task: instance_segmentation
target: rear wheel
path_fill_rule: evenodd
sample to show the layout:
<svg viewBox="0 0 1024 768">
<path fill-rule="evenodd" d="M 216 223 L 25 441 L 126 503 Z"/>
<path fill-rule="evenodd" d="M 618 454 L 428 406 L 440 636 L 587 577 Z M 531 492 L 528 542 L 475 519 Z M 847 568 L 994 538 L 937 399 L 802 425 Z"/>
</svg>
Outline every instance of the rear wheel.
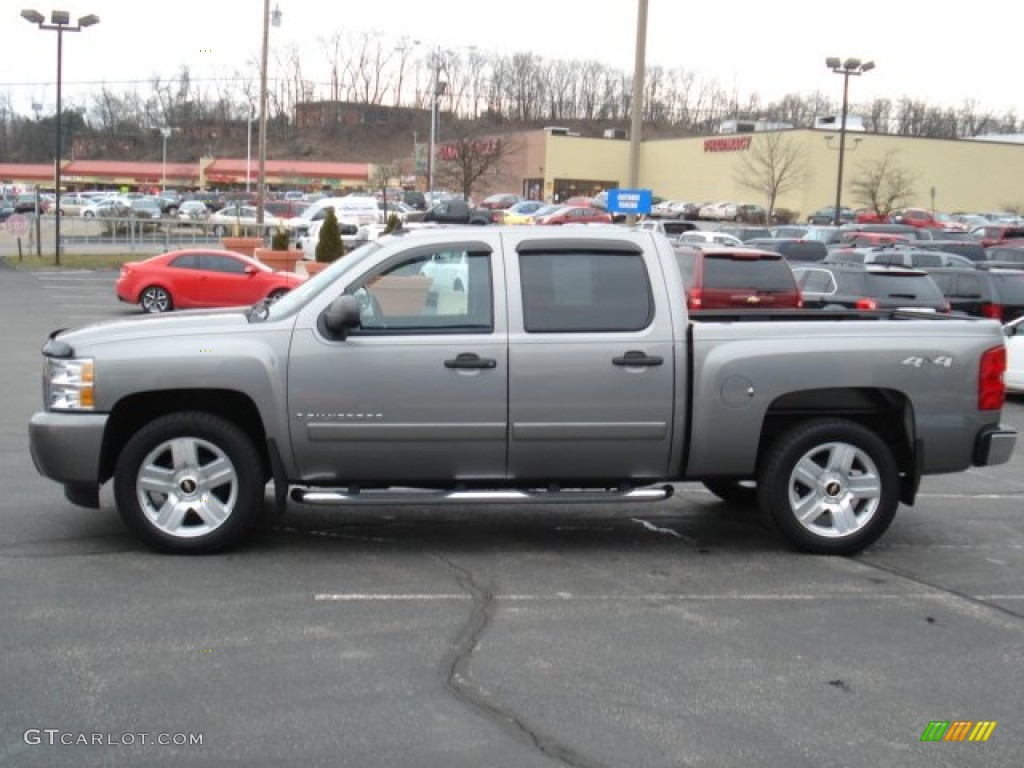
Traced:
<svg viewBox="0 0 1024 768">
<path fill-rule="evenodd" d="M 176 553 L 202 553 L 222 549 L 238 542 L 258 522 L 262 512 L 265 481 L 261 458 L 251 438 L 236 425 L 217 415 L 200 412 L 180 412 L 166 415 L 145 426 L 129 439 L 117 461 L 114 478 L 114 492 L 118 510 L 126 525 L 147 544 L 162 551 Z"/>
<path fill-rule="evenodd" d="M 171 297 L 167 290 L 159 286 L 149 286 L 141 292 L 139 302 L 140 306 L 146 313 L 161 313 L 173 309 L 173 302 Z"/>
<path fill-rule="evenodd" d="M 782 534 L 797 547 L 816 554 L 848 555 L 856 553 L 873 543 L 889 528 L 898 506 L 900 478 L 897 464 L 890 448 L 877 434 L 857 423 L 836 419 L 821 419 L 800 424 L 779 437 L 767 453 L 757 480 L 760 504 L 771 515 Z"/>
<path fill-rule="evenodd" d="M 287 294 L 289 292 L 288 289 L 275 289 L 269 293 L 267 297 L 268 301 L 272 303 L 277 301 Z"/>
</svg>

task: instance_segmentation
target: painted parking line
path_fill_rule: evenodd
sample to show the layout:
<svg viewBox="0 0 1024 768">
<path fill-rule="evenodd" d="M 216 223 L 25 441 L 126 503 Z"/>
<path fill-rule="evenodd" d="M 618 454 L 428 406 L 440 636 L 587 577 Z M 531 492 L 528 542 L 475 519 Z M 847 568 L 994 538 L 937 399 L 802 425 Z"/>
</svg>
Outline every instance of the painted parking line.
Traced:
<svg viewBox="0 0 1024 768">
<path fill-rule="evenodd" d="M 577 594 L 560 592 L 551 594 L 495 594 L 495 600 L 522 602 L 555 602 L 569 600 L 599 602 L 625 601 L 674 602 L 701 602 L 724 601 L 749 602 L 814 602 L 836 600 L 853 602 L 887 600 L 918 600 L 941 601 L 949 598 L 945 593 L 926 592 L 853 594 L 844 592 L 804 594 L 800 593 L 758 594 L 711 593 L 629 593 Z M 317 602 L 434 602 L 471 600 L 473 595 L 460 593 L 315 593 L 313 599 Z M 980 596 L 976 599 L 1024 599 L 1024 595 L 1001 595 L 997 596 Z"/>
</svg>

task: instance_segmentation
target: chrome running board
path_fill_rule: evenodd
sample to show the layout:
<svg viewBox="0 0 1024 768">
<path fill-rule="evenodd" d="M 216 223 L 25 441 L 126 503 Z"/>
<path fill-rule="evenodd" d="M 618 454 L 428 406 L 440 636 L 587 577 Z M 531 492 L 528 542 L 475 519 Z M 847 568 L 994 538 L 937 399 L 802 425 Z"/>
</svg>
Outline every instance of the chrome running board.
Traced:
<svg viewBox="0 0 1024 768">
<path fill-rule="evenodd" d="M 673 493 L 672 485 L 663 485 L 621 489 L 527 489 L 479 489 L 443 490 L 412 488 L 367 489 L 312 489 L 297 487 L 291 490 L 291 499 L 295 502 L 312 505 L 360 505 L 510 503 L 550 504 L 659 501 L 669 498 Z"/>
</svg>

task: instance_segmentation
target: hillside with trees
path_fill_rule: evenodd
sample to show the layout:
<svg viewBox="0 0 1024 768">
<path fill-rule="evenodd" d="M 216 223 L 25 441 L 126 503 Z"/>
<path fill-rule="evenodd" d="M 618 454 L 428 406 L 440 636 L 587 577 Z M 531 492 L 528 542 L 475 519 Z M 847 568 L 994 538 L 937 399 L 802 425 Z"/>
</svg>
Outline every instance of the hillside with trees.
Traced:
<svg viewBox="0 0 1024 768">
<path fill-rule="evenodd" d="M 632 74 L 595 61 L 550 60 L 526 51 L 507 55 L 471 50 L 429 52 L 376 31 L 324 37 L 315 53 L 287 47 L 274 53 L 269 84 L 268 157 L 316 157 L 385 163 L 412 156 L 414 144 L 427 142 L 431 98 L 436 74 L 442 85 L 438 99 L 441 140 L 452 121 L 490 133 L 560 124 L 586 135 L 597 135 L 609 128 L 627 129 L 632 117 Z M 154 77 L 145 83 L 100 84 L 82 101 L 65 100 L 63 114 L 64 156 L 90 159 L 114 156 L 138 160 L 159 160 L 162 146 L 161 128 L 172 128 L 167 159 L 188 162 L 206 154 L 241 156 L 246 152 L 250 118 L 258 104 L 259 86 L 256 61 L 216 79 L 199 79 L 184 65 L 174 77 Z M 815 117 L 840 111 L 836 95 L 792 93 L 776 102 L 765 102 L 756 94 L 738 95 L 688 69 L 647 68 L 643 117 L 645 138 L 712 134 L 725 119 L 763 119 L 810 128 Z M 861 116 L 867 132 L 944 139 L 1024 131 L 1024 123 L 1014 114 L 993 114 L 968 101 L 957 108 L 934 106 L 908 96 L 851 104 L 850 112 Z M 7 162 L 47 162 L 53 160 L 54 117 L 17 113 L 11 93 L 0 93 L 0 156 Z M 314 66 L 328 75 L 321 82 L 305 75 Z"/>
</svg>

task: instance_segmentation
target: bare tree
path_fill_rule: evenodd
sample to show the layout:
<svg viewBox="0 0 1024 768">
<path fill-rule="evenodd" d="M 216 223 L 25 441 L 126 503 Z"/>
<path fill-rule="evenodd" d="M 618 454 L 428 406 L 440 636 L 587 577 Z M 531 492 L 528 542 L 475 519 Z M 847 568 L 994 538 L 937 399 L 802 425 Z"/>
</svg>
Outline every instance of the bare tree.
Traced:
<svg viewBox="0 0 1024 768">
<path fill-rule="evenodd" d="M 752 138 L 749 152 L 743 155 L 735 180 L 740 185 L 763 195 L 767 201 L 767 209 L 769 217 L 774 209 L 777 198 L 786 192 L 802 186 L 806 178 L 806 161 L 800 149 L 801 145 L 784 132 L 767 132 Z"/>
<path fill-rule="evenodd" d="M 387 201 L 387 189 L 390 184 L 400 178 L 401 171 L 397 165 L 389 164 L 378 164 L 373 166 L 369 180 L 371 189 L 380 193 L 381 200 Z"/>
<path fill-rule="evenodd" d="M 850 184 L 855 200 L 871 208 L 880 216 L 884 218 L 894 210 L 907 206 L 914 200 L 916 180 L 912 174 L 896 161 L 897 150 L 890 150 L 879 160 L 862 163 L 857 173 L 851 180 Z"/>
<path fill-rule="evenodd" d="M 447 141 L 439 149 L 439 172 L 454 186 L 458 187 L 466 200 L 471 199 L 473 187 L 486 173 L 501 175 L 505 161 L 520 151 L 522 147 L 513 139 L 481 135 L 468 123 L 458 122 L 453 128 L 454 138 Z"/>
</svg>

